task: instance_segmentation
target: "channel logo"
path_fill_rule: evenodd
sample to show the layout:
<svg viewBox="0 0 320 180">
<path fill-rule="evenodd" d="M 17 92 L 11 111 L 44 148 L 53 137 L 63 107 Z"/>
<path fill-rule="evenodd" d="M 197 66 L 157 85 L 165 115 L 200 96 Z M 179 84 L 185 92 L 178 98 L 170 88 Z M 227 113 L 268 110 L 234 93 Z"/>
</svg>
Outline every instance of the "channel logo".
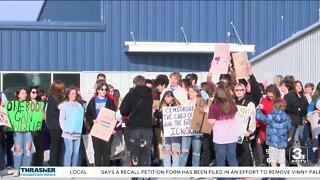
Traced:
<svg viewBox="0 0 320 180">
<path fill-rule="evenodd" d="M 305 147 L 291 147 L 289 150 L 289 163 L 291 164 L 295 164 L 299 163 L 300 164 L 304 164 L 308 163 L 308 149 Z"/>
<path fill-rule="evenodd" d="M 45 168 L 33 167 L 23 168 L 24 167 L 20 168 L 20 176 L 27 177 L 52 177 L 56 176 L 56 169 L 54 168 Z"/>
</svg>

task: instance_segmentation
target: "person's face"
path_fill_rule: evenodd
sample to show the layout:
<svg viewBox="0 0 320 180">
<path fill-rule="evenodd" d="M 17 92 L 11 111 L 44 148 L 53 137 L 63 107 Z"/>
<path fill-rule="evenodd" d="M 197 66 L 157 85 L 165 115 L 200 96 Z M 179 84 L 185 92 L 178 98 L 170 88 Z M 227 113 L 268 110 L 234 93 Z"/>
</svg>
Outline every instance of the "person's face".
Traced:
<svg viewBox="0 0 320 180">
<path fill-rule="evenodd" d="M 105 97 L 107 92 L 107 88 L 108 87 L 104 86 L 100 89 L 97 89 L 98 95 L 100 97 Z"/>
<path fill-rule="evenodd" d="M 23 89 L 22 89 L 18 95 L 18 99 L 21 101 L 25 101 L 27 98 L 27 91 Z"/>
<path fill-rule="evenodd" d="M 302 85 L 300 83 L 296 83 L 295 88 L 296 92 L 300 93 L 302 90 Z"/>
<path fill-rule="evenodd" d="M 273 93 L 269 92 L 268 91 L 266 97 L 270 100 L 274 99 L 274 97 L 275 97 Z"/>
<path fill-rule="evenodd" d="M 196 98 L 197 96 L 197 92 L 195 91 L 191 88 L 188 89 L 189 98 L 192 99 Z"/>
<path fill-rule="evenodd" d="M 171 94 L 166 94 L 164 98 L 166 104 L 172 104 L 174 98 L 173 98 Z"/>
<path fill-rule="evenodd" d="M 147 82 L 146 86 L 152 89 L 152 84 L 148 83 Z"/>
<path fill-rule="evenodd" d="M 236 86 L 234 90 L 234 93 L 236 97 L 241 98 L 245 96 L 246 92 L 246 88 L 243 86 Z"/>
<path fill-rule="evenodd" d="M 71 101 L 75 101 L 76 100 L 77 92 L 76 90 L 71 90 L 68 96 L 70 102 Z"/>
<path fill-rule="evenodd" d="M 311 95 L 313 94 L 313 91 L 311 87 L 306 87 L 305 89 L 305 93 Z"/>
<path fill-rule="evenodd" d="M 47 99 L 46 95 L 42 95 L 41 98 L 42 101 L 46 101 L 46 97 Z"/>
<path fill-rule="evenodd" d="M 286 92 L 288 89 L 283 82 L 280 86 L 281 93 L 282 92 Z"/>
<path fill-rule="evenodd" d="M 170 86 L 173 87 L 177 86 L 178 82 L 178 80 L 176 76 L 171 76 L 170 79 Z"/>
<path fill-rule="evenodd" d="M 37 98 L 38 94 L 38 93 L 37 89 L 32 89 L 30 92 L 30 98 L 31 100 L 35 100 Z"/>
<path fill-rule="evenodd" d="M 114 89 L 112 88 L 109 89 L 109 95 L 110 93 L 113 97 L 114 93 Z"/>
<path fill-rule="evenodd" d="M 160 84 L 155 88 L 160 92 L 162 92 L 165 88 L 165 84 L 161 85 Z"/>
</svg>

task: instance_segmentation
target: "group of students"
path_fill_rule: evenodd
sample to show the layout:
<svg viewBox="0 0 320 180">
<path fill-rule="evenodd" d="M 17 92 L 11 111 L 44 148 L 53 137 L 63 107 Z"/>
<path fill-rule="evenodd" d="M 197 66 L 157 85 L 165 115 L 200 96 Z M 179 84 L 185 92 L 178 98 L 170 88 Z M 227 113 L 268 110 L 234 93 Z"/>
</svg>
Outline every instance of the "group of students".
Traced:
<svg viewBox="0 0 320 180">
<path fill-rule="evenodd" d="M 46 104 L 43 110 L 43 128 L 35 132 L 6 132 L 1 130 L 0 161 L 1 175 L 12 174 L 19 176 L 19 166 L 42 166 L 45 147 L 48 136 L 50 140 L 49 148 L 50 152 L 49 166 L 72 166 L 91 165 L 85 161 L 86 155 L 82 138 L 82 134 L 88 134 L 97 120 L 100 110 L 104 107 L 116 112 L 116 118 L 118 122 L 108 142 L 93 136 L 92 140 L 94 152 L 94 166 L 167 166 L 224 166 L 262 166 L 266 165 L 277 166 L 287 166 L 288 148 L 294 146 L 306 146 L 311 145 L 319 146 L 319 142 L 313 142 L 319 137 L 313 137 L 310 124 L 312 114 L 319 113 L 320 99 L 320 82 L 316 87 L 311 83 L 306 84 L 305 89 L 300 81 L 295 80 L 293 76 L 277 76 L 277 82 L 267 86 L 257 82 L 252 72 L 251 66 L 248 64 L 249 74 L 249 79 L 236 79 L 232 66 L 229 73 L 220 75 L 218 83 L 212 82 L 212 72 L 210 68 L 207 77 L 207 81 L 197 85 L 197 75 L 191 72 L 183 79 L 179 72 L 172 72 L 169 77 L 162 74 L 158 75 L 154 80 L 149 80 L 140 75 L 136 76 L 133 80 L 134 85 L 122 100 L 119 91 L 106 82 L 105 74 L 98 74 L 95 86 L 95 92 L 89 102 L 84 101 L 80 94 L 80 89 L 74 86 L 65 87 L 64 83 L 58 80 L 54 81 L 49 90 L 47 98 L 46 92 L 35 87 L 29 89 L 19 88 L 15 93 L 15 101 L 42 101 Z M 212 133 L 199 133 L 192 136 L 170 137 L 164 137 L 163 130 L 162 110 L 166 107 L 181 106 L 190 106 L 197 107 L 199 99 L 205 101 L 208 105 L 202 107 L 202 111 L 208 115 L 207 121 L 212 125 Z M 70 131 L 68 126 L 71 119 L 82 125 L 81 131 Z M 239 105 L 250 109 L 250 117 L 239 117 L 238 112 Z M 318 163 L 319 156 L 311 149 L 311 160 L 314 164 Z M 82 113 L 77 113 L 71 117 L 71 109 Z M 159 106 L 154 106 L 154 100 L 159 100 Z M 241 122 L 245 122 L 245 128 L 239 128 Z M 2 92 L 2 105 L 6 99 Z M 115 154 L 115 148 L 119 153 L 119 147 L 123 153 Z M 5 167 L 13 167 L 13 171 Z"/>
</svg>

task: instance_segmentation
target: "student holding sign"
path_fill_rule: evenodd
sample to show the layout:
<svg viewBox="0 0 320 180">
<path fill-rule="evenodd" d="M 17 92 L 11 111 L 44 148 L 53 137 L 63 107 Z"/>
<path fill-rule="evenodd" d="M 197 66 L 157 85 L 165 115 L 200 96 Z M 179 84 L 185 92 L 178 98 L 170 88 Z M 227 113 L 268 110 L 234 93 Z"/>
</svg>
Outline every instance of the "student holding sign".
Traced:
<svg viewBox="0 0 320 180">
<path fill-rule="evenodd" d="M 216 154 L 216 158 L 217 166 L 225 166 L 225 160 L 227 159 L 229 166 L 239 166 L 236 157 L 236 143 L 241 133 L 238 127 L 238 124 L 235 115 L 237 111 L 237 107 L 234 102 L 231 94 L 229 88 L 227 88 L 223 85 L 219 85 L 215 88 L 214 97 L 214 101 L 210 107 L 209 110 L 208 120 L 210 124 L 213 124 L 213 140 Z"/>
<path fill-rule="evenodd" d="M 181 148 L 181 137 L 163 137 L 163 150 L 162 148 L 163 154 L 163 166 L 166 167 L 175 167 L 179 166 L 179 155 Z M 179 101 L 175 98 L 172 91 L 170 90 L 166 90 L 164 93 L 164 95 L 160 102 L 159 108 L 160 110 L 159 115 L 163 116 L 162 111 L 164 107 L 169 107 L 176 106 L 180 105 Z M 163 117 L 160 118 L 163 119 Z"/>
<path fill-rule="evenodd" d="M 180 166 L 186 166 L 190 148 L 192 144 L 192 166 L 199 166 L 200 164 L 200 159 L 202 144 L 202 138 L 203 134 L 199 133 L 188 136 L 183 136 L 181 142 L 181 151 L 180 162 Z M 200 92 L 199 88 L 195 85 L 194 85 L 188 88 L 188 94 L 190 99 L 187 101 L 186 105 L 195 107 L 196 106 L 197 98 L 200 97 Z M 191 123 L 191 118 L 190 120 L 190 125 Z"/>
<path fill-rule="evenodd" d="M 238 141 L 236 152 L 237 150 L 237 159 L 239 163 L 239 166 L 250 166 L 254 165 L 254 161 L 253 154 L 251 146 L 251 142 L 254 138 L 254 133 L 256 128 L 255 113 L 255 105 L 252 100 L 250 96 L 246 95 L 246 89 L 245 85 L 241 83 L 237 83 L 234 88 L 235 102 L 238 108 L 237 116 L 237 121 L 239 121 L 242 135 L 241 134 L 241 139 L 242 140 Z"/>
<path fill-rule="evenodd" d="M 65 94 L 65 98 L 66 100 L 59 105 L 60 113 L 59 118 L 60 126 L 62 130 L 62 136 L 64 140 L 65 148 L 64 160 L 63 165 L 66 166 L 77 166 L 78 161 L 80 144 L 81 138 L 82 129 L 84 117 L 84 109 L 80 103 L 76 101 L 77 95 L 78 97 L 77 91 L 77 87 L 72 86 L 67 88 Z"/>
<path fill-rule="evenodd" d="M 34 151 L 34 149 L 32 141 L 33 141 L 31 131 L 23 131 L 24 126 L 16 129 L 13 129 L 14 133 L 13 132 L 14 140 L 13 152 L 14 158 L 14 176 L 19 176 L 19 172 L 20 166 L 31 166 L 32 160 L 32 154 Z M 24 88 L 20 88 L 16 90 L 15 95 L 15 100 L 19 101 L 19 103 L 23 102 L 27 100 L 27 90 Z M 27 120 L 25 119 L 20 119 L 20 122 L 25 121 Z M 13 124 L 12 123 L 13 128 L 18 127 Z M 9 109 L 9 106 L 7 106 L 7 109 Z M 17 108 L 22 108 L 21 106 Z"/>
<path fill-rule="evenodd" d="M 109 109 L 113 111 L 116 111 L 116 106 L 113 100 L 109 98 L 108 98 L 107 94 L 109 90 L 108 87 L 107 83 L 103 80 L 98 80 L 96 84 L 96 92 L 95 94 L 96 96 L 92 98 L 89 102 L 87 109 L 86 115 L 86 119 L 89 124 L 91 129 L 94 123 L 98 123 L 97 117 L 100 111 L 100 109 L 104 107 Z M 110 162 L 111 148 L 113 136 L 112 134 L 109 140 L 110 141 L 105 141 L 96 137 L 92 136 L 92 139 L 94 151 L 95 166 L 110 166 Z"/>
</svg>

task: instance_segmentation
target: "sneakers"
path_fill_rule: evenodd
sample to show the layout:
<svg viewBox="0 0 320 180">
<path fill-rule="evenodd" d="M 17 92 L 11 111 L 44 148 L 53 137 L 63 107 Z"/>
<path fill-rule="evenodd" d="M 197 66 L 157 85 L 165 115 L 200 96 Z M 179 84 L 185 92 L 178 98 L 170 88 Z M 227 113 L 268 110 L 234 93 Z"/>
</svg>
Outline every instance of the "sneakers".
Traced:
<svg viewBox="0 0 320 180">
<path fill-rule="evenodd" d="M 14 170 L 13 175 L 13 177 L 19 177 L 19 170 Z"/>
</svg>

